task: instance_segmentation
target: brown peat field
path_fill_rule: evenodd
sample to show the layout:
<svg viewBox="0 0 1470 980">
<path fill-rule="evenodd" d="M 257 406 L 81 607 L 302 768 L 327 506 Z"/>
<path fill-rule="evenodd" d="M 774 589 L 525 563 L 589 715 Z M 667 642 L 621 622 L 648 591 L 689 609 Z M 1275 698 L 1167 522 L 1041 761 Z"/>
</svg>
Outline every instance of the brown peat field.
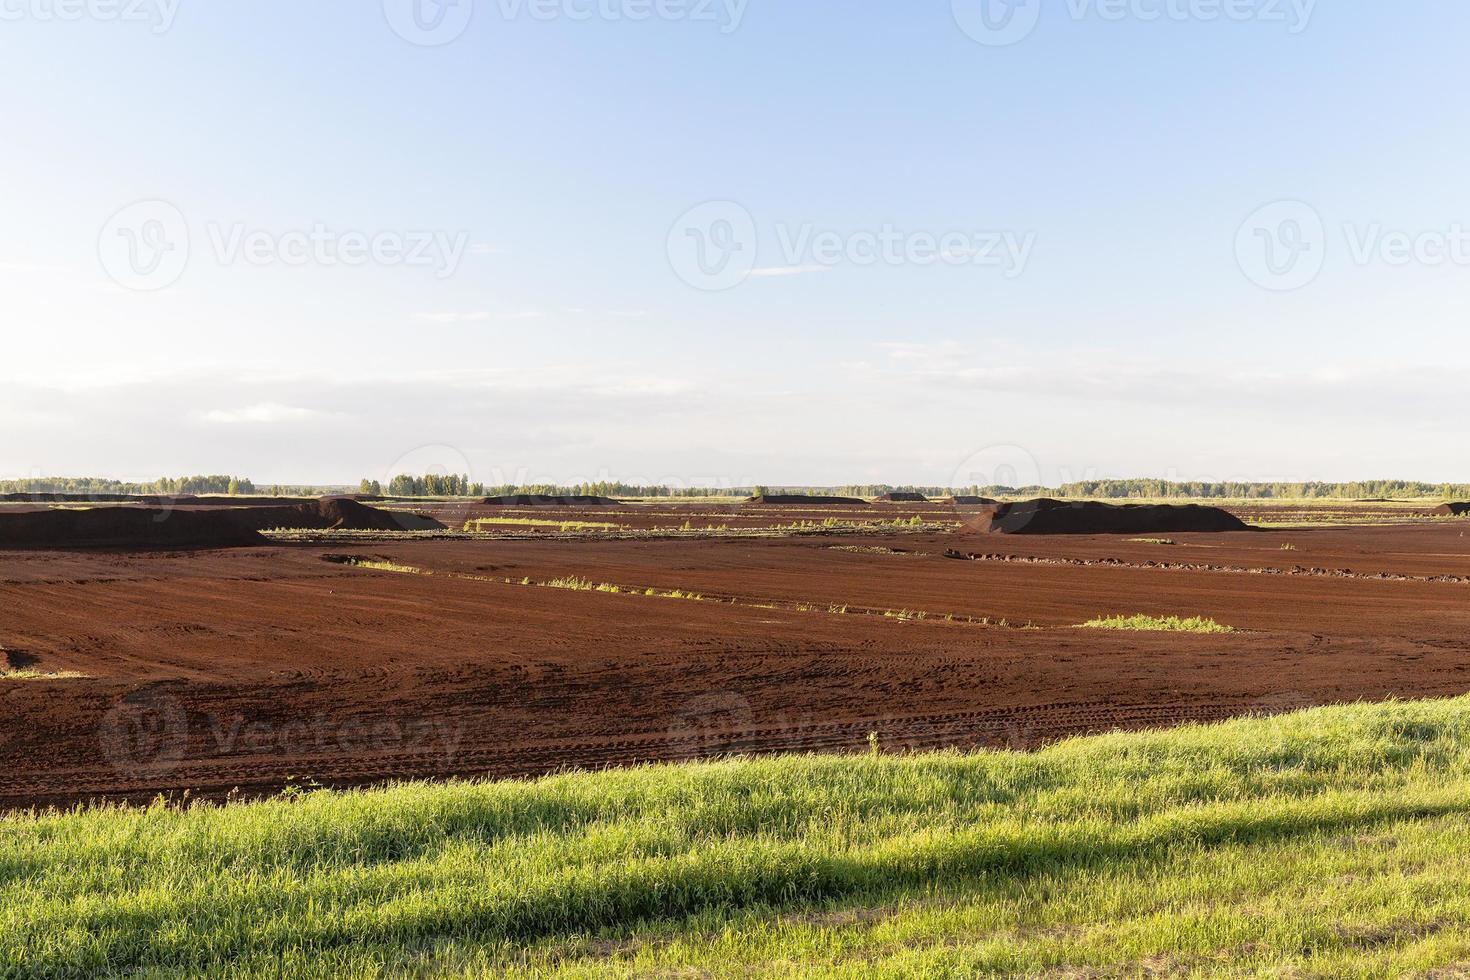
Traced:
<svg viewBox="0 0 1470 980">
<path fill-rule="evenodd" d="M 1462 976 L 1470 959 L 1469 744 L 1470 520 L 1429 516 L 1424 505 L 1254 501 L 1226 505 L 1250 530 L 1133 534 L 984 534 L 978 508 L 945 504 L 782 505 L 703 501 L 524 507 L 453 501 L 374 503 L 374 511 L 416 515 L 413 531 L 342 526 L 341 510 L 297 528 L 254 516 L 247 544 L 137 547 L 0 541 L 0 547 L 0 975 L 436 975 L 1187 975 L 1212 972 L 1387 975 L 1436 970 Z M 0 523 L 50 509 L 43 504 L 0 505 Z M 220 513 L 230 505 L 189 504 L 165 515 Z"/>
</svg>

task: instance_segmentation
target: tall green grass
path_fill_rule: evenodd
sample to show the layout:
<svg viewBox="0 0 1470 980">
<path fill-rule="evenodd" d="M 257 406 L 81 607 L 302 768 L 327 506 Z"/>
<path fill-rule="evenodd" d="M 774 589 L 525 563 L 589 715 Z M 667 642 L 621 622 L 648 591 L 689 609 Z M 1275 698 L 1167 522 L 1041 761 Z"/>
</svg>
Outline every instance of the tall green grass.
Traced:
<svg viewBox="0 0 1470 980">
<path fill-rule="evenodd" d="M 1119 734 L 1069 742 L 1035 754 L 789 757 L 556 776 L 534 782 L 404 786 L 371 792 L 325 793 L 219 808 L 101 809 L 0 819 L 0 975 L 89 976 L 108 971 L 161 976 L 614 975 L 893 976 L 1223 974 L 1393 977 L 1470 961 L 1470 700 L 1336 708 L 1151 734 Z"/>
</svg>

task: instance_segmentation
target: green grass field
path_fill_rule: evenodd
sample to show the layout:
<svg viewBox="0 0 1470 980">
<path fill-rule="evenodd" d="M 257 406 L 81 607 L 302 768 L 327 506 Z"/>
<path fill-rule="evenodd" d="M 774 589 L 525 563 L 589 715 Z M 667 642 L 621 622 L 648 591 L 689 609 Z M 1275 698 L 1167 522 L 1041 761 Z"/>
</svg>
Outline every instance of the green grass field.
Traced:
<svg viewBox="0 0 1470 980">
<path fill-rule="evenodd" d="M 1075 740 L 1036 754 L 792 757 L 557 776 L 534 782 L 406 786 L 371 792 L 309 794 L 226 807 L 107 809 L 0 819 L 0 976 L 90 976 L 109 970 L 134 976 L 845 976 L 1136 975 L 1470 976 L 1470 699 L 1324 709 L 1213 726 Z"/>
</svg>

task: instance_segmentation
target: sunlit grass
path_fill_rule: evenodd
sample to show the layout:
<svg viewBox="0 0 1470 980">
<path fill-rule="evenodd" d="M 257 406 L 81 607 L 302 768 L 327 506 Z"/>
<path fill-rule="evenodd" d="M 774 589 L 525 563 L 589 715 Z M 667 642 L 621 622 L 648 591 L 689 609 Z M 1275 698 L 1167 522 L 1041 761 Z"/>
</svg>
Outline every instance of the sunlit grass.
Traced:
<svg viewBox="0 0 1470 980">
<path fill-rule="evenodd" d="M 54 671 L 50 672 L 32 669 L 8 669 L 0 668 L 0 681 L 44 681 L 78 679 L 86 679 L 89 675 L 73 671 Z"/>
<path fill-rule="evenodd" d="M 1455 975 L 1470 949 L 1470 699 L 1442 702 L 1360 705 L 1148 734 L 1117 734 L 1069 742 L 1035 754 L 884 756 L 893 739 L 880 726 L 853 732 L 852 756 L 776 758 L 561 775 L 533 782 L 404 786 L 369 792 L 308 794 L 223 808 L 100 809 L 0 819 L 0 975 L 9 976 L 538 976 L 680 976 L 885 977 L 1221 975 L 1382 976 Z"/>
<path fill-rule="evenodd" d="M 1178 632 L 1212 634 L 1234 633 L 1235 629 L 1204 617 L 1183 618 L 1176 616 L 1157 617 L 1140 614 L 1129 616 L 1116 616 L 1095 619 L 1082 624 L 1080 628 L 1148 632 Z"/>
<path fill-rule="evenodd" d="M 343 557 L 338 563 L 348 565 L 352 567 L 401 574 L 426 575 L 433 575 L 432 571 L 414 566 L 396 563 L 385 559 L 375 558 Z"/>
<path fill-rule="evenodd" d="M 624 525 L 614 523 L 571 520 L 560 521 L 525 518 L 474 518 L 464 522 L 463 531 L 472 533 L 498 527 L 553 528 L 563 532 L 598 530 L 616 531 L 623 529 Z"/>
</svg>

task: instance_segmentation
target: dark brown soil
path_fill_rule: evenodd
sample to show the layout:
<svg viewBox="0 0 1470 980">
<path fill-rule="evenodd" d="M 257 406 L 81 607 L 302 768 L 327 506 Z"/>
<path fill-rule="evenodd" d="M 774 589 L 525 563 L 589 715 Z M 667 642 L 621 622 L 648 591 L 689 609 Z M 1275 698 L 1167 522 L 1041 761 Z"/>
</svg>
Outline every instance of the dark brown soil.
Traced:
<svg viewBox="0 0 1470 980">
<path fill-rule="evenodd" d="M 121 507 L 100 507 L 90 509 L 29 511 L 20 513 L 0 512 L 0 548 L 47 549 L 87 548 L 223 548 L 265 544 L 264 539 L 252 529 L 241 524 L 228 511 L 198 511 Z"/>
<path fill-rule="evenodd" d="M 941 502 L 953 505 L 969 506 L 988 505 L 992 505 L 998 503 L 994 499 L 981 496 L 969 495 L 957 495 L 946 499 Z"/>
<path fill-rule="evenodd" d="M 1431 514 L 1435 516 L 1464 516 L 1470 513 L 1470 502 L 1451 502 L 1434 509 Z"/>
<path fill-rule="evenodd" d="M 868 502 L 858 498 L 834 496 L 791 494 L 766 494 L 747 498 L 746 503 L 765 505 L 788 505 L 843 506 L 865 506 Z"/>
<path fill-rule="evenodd" d="M 1107 535 L 1035 535 L 985 539 L 969 533 L 721 540 L 438 540 L 197 550 L 0 551 L 0 645 L 12 666 L 83 677 L 0 681 L 0 808 L 114 797 L 139 800 L 188 788 L 203 796 L 273 791 L 291 779 L 343 786 L 414 777 L 517 775 L 744 752 L 865 751 L 869 731 L 894 750 L 1042 745 L 1068 736 L 1375 699 L 1453 696 L 1470 692 L 1470 546 L 1456 523 L 1168 535 L 1172 546 Z M 1221 635 L 1119 633 L 1075 628 L 1100 615 L 1206 615 L 1239 631 Z M 679 525 L 716 519 L 705 504 L 657 504 L 643 520 Z M 621 587 L 618 594 L 523 585 L 572 577 Z M 330 554 L 384 562 L 381 570 L 322 560 Z M 864 513 L 892 516 L 889 504 Z"/>
<path fill-rule="evenodd" d="M 244 508 L 229 512 L 229 516 L 245 526 L 256 530 L 283 529 L 355 530 L 399 531 L 443 530 L 446 526 L 434 518 L 412 513 L 383 510 L 369 507 L 351 498 L 333 497 L 291 507 Z"/>
<path fill-rule="evenodd" d="M 891 492 L 876 498 L 880 502 L 903 503 L 925 503 L 929 502 L 927 497 L 921 493 L 911 492 Z"/>
<path fill-rule="evenodd" d="M 183 504 L 173 507 L 100 506 L 72 509 L 0 509 L 0 548 L 54 549 L 87 548 L 224 548 L 266 544 L 258 531 L 276 529 L 359 530 L 370 531 L 443 530 L 444 525 L 432 517 L 374 509 L 348 498 L 328 498 L 285 506 L 241 507 L 198 507 Z"/>
<path fill-rule="evenodd" d="M 1051 534 L 1139 534 L 1193 532 L 1220 532 L 1248 530 L 1247 525 L 1231 514 L 1218 508 L 1195 505 L 1113 505 L 1091 502 L 1061 501 L 1043 498 L 1026 502 L 994 504 L 965 526 L 970 530 L 985 533 L 1046 535 Z"/>
</svg>

